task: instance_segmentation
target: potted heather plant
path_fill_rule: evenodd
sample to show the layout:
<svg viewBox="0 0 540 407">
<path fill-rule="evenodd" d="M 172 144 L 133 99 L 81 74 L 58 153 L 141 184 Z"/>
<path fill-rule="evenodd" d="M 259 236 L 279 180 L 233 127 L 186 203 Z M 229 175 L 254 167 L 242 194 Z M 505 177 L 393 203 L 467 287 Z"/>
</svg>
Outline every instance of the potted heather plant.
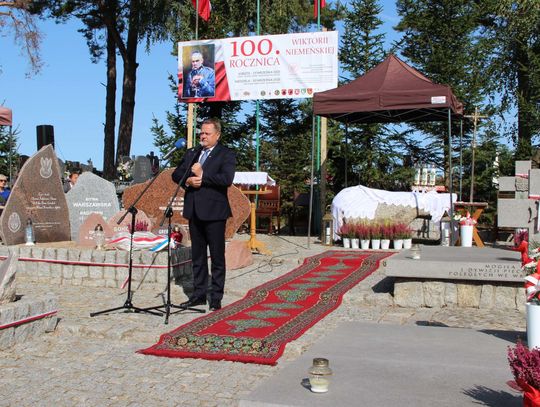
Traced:
<svg viewBox="0 0 540 407">
<path fill-rule="evenodd" d="M 388 250 L 390 246 L 390 243 L 393 237 L 393 227 L 390 223 L 389 221 L 385 221 L 381 226 L 381 249 L 386 250 Z"/>
<path fill-rule="evenodd" d="M 371 245 L 372 249 L 376 250 L 380 249 L 381 241 L 381 225 L 376 222 L 372 222 L 370 226 Z"/>
<path fill-rule="evenodd" d="M 357 228 L 357 235 L 360 240 L 360 249 L 365 250 L 369 249 L 370 243 L 370 226 L 368 222 L 366 221 L 362 221 L 358 223 Z"/>
<path fill-rule="evenodd" d="M 339 230 L 339 234 L 342 240 L 344 249 L 345 248 L 350 248 L 350 231 L 351 227 L 348 223 L 347 224 L 345 219 L 344 218 L 344 223 L 340 226 Z"/>
<path fill-rule="evenodd" d="M 511 387 L 523 391 L 523 405 L 526 407 L 540 406 L 540 349 L 536 348 L 532 349 L 529 343 L 529 348 L 525 347 L 519 340 L 514 348 L 508 347 L 507 355 L 511 370 L 516 382 L 509 382 Z"/>
<path fill-rule="evenodd" d="M 399 250 L 403 249 L 403 240 L 406 235 L 405 231 L 407 227 L 407 225 L 401 222 L 400 222 L 393 224 L 393 245 L 394 249 Z"/>
<path fill-rule="evenodd" d="M 406 225 L 406 229 L 404 231 L 405 234 L 403 238 L 403 248 L 406 249 L 411 249 L 412 245 L 412 243 L 413 229 L 408 225 Z"/>
<path fill-rule="evenodd" d="M 359 222 L 355 219 L 350 220 L 351 235 L 350 233 L 351 248 L 353 249 L 357 249 L 359 248 L 359 244 L 358 229 Z"/>
</svg>

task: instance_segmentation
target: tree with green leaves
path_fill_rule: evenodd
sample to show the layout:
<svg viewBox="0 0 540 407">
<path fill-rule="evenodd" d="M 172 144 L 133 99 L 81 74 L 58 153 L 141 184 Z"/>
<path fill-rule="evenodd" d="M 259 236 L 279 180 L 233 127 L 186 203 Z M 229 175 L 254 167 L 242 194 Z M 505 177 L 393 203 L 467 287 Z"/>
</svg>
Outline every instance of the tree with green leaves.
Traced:
<svg viewBox="0 0 540 407">
<path fill-rule="evenodd" d="M 107 89 L 104 158 L 104 176 L 111 179 L 115 171 L 114 143 L 116 79 L 116 52 L 120 54 L 123 64 L 122 97 L 116 153 L 116 162 L 123 156 L 130 156 L 132 131 L 135 108 L 136 74 L 138 66 L 137 54 L 139 42 L 145 41 L 148 48 L 152 42 L 169 39 L 168 24 L 177 17 L 171 13 L 173 0 L 134 0 L 130 1 L 108 0 L 93 1 L 81 0 L 39 0 L 34 3 L 34 11 L 43 14 L 49 13 L 61 21 L 74 17 L 81 20 L 86 26 L 80 31 L 85 35 L 93 60 L 99 60 L 105 51 L 107 55 Z"/>
<path fill-rule="evenodd" d="M 515 123 L 507 128 L 507 132 L 516 144 L 515 159 L 529 159 L 533 154 L 534 138 L 540 136 L 540 110 L 539 106 L 540 94 L 540 8 L 537 0 L 485 0 L 481 3 L 481 11 L 478 24 L 491 47 L 489 66 L 489 74 L 495 89 L 501 96 L 498 112 L 503 114 L 513 110 L 517 110 L 517 119 Z"/>
<path fill-rule="evenodd" d="M 482 12 L 480 3 L 467 0 L 398 0 L 396 4 L 401 20 L 395 28 L 404 33 L 400 46 L 401 54 L 410 61 L 412 65 L 436 83 L 449 85 L 456 96 L 464 105 L 464 112 L 473 113 L 476 107 L 488 115 L 492 113 L 492 108 L 489 103 L 489 96 L 493 85 L 487 71 L 490 46 L 478 31 L 478 16 Z M 449 154 L 455 155 L 456 144 L 449 146 L 448 123 L 444 121 L 431 123 L 417 123 L 412 126 L 425 140 L 423 147 L 426 155 L 432 157 L 428 162 L 436 165 L 444 171 L 448 183 L 449 176 Z M 463 120 L 464 144 L 470 145 L 472 121 Z M 453 142 L 457 140 L 456 135 L 460 134 L 460 123 L 454 120 L 452 126 Z"/>
<path fill-rule="evenodd" d="M 349 185 L 363 184 L 372 187 L 393 190 L 402 189 L 410 175 L 410 170 L 403 167 L 405 134 L 396 130 L 392 131 L 386 126 L 379 124 L 351 124 L 335 128 L 330 137 L 329 155 L 330 159 L 330 171 L 333 181 L 333 186 L 335 193 Z M 384 47 L 385 34 L 380 31 L 382 20 L 378 17 L 383 10 L 377 0 L 352 0 L 345 14 L 343 42 L 340 51 L 340 59 L 347 78 L 355 79 L 363 75 L 380 63 L 387 56 Z"/>
<path fill-rule="evenodd" d="M 10 129 L 6 126 L 0 126 L 0 152 L 3 154 L 0 154 L 0 173 L 9 176 L 14 174 L 14 170 L 17 166 L 19 156 L 17 152 L 17 130 L 13 131 L 13 129 L 10 134 Z M 8 181 L 13 182 L 13 178 Z M 11 172 L 10 169 L 10 162 L 11 164 Z"/>
</svg>

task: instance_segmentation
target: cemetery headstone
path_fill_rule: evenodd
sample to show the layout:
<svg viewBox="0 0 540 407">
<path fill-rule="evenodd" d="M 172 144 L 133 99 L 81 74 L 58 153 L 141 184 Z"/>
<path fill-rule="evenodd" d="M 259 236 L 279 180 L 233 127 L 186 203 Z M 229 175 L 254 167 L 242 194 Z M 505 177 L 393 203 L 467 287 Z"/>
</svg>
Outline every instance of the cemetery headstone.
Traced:
<svg viewBox="0 0 540 407">
<path fill-rule="evenodd" d="M 140 199 L 137 203 L 136 207 L 145 212 L 155 225 L 159 224 L 162 220 L 164 211 L 177 190 L 177 184 L 173 182 L 171 177 L 174 169 L 167 169 L 161 173 Z M 250 203 L 248 198 L 235 186 L 228 187 L 228 196 L 233 216 L 228 219 L 226 227 L 226 238 L 231 239 L 242 224 L 246 220 L 250 213 Z M 180 188 L 172 206 L 173 214 L 170 222 L 174 223 L 186 224 L 189 222 L 182 216 L 184 191 Z M 132 205 L 147 184 L 145 183 L 131 186 L 125 189 L 122 198 L 123 206 L 127 208 Z"/>
<path fill-rule="evenodd" d="M 95 247 L 96 243 L 94 240 L 94 234 L 97 224 L 102 225 L 105 238 L 111 238 L 114 234 L 112 229 L 105 219 L 98 213 L 91 213 L 80 226 L 78 235 L 77 240 L 77 244 L 81 246 L 90 247 Z"/>
<path fill-rule="evenodd" d="M 527 228 L 529 233 L 529 239 L 537 241 L 540 239 L 540 233 L 537 228 L 539 214 L 537 201 L 540 199 L 540 171 L 536 169 L 532 169 L 531 161 L 515 161 L 515 177 L 503 177 L 499 178 L 499 196 L 497 202 L 497 222 L 498 227 L 516 228 Z"/>
<path fill-rule="evenodd" d="M 34 231 L 35 240 L 40 243 L 47 242 L 65 241 L 70 240 L 70 231 L 68 209 L 65 195 L 62 187 L 60 171 L 57 158 L 51 145 L 46 145 L 24 163 L 0 218 L 0 226 L 3 242 L 7 245 L 21 244 L 25 242 L 25 227 L 28 219 L 32 220 Z"/>
<path fill-rule="evenodd" d="M 66 198 L 68 206 L 71 229 L 71 240 L 78 240 L 79 233 L 79 229 L 89 215 L 93 213 L 97 213 L 107 220 L 120 210 L 115 188 L 114 184 L 90 172 L 83 172 L 74 187 L 66 194 Z"/>
<path fill-rule="evenodd" d="M 152 172 L 152 164 L 149 158 L 145 156 L 137 156 L 134 161 L 133 166 L 132 172 L 132 176 L 134 183 L 141 183 L 146 181 L 152 178 L 153 173 Z"/>
<path fill-rule="evenodd" d="M 125 213 L 125 210 L 121 210 L 123 211 L 118 212 L 109 219 L 107 223 L 112 230 L 113 235 L 120 232 L 129 232 L 132 221 L 132 216 L 129 212 L 124 218 L 120 224 L 117 223 Z M 143 210 L 138 209 L 135 220 L 136 222 L 136 231 L 152 231 L 153 227 L 153 222 L 146 214 Z M 106 234 L 107 238 L 109 236 Z"/>
</svg>

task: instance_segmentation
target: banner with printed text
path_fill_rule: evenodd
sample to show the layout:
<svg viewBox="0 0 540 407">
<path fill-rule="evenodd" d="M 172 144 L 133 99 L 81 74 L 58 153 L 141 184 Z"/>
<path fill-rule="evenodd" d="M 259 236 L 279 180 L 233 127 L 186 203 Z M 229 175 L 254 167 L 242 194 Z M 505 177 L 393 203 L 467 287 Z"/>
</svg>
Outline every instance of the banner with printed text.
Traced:
<svg viewBox="0 0 540 407">
<path fill-rule="evenodd" d="M 178 43 L 178 56 L 179 100 L 185 102 L 195 102 L 230 101 L 264 99 L 303 98 L 313 97 L 313 93 L 323 91 L 337 87 L 338 73 L 338 31 L 320 32 L 230 38 L 214 40 L 201 40 Z"/>
</svg>

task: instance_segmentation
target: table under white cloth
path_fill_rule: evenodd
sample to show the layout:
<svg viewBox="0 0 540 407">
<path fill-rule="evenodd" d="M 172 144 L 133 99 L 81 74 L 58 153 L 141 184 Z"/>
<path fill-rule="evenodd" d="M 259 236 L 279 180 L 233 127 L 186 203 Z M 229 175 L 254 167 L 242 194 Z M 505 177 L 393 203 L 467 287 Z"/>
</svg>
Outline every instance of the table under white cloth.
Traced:
<svg viewBox="0 0 540 407">
<path fill-rule="evenodd" d="M 234 178 L 233 180 L 233 184 L 252 185 L 266 185 L 273 186 L 277 183 L 265 172 L 235 172 Z"/>
<path fill-rule="evenodd" d="M 338 238 L 337 232 L 343 223 L 343 218 L 353 218 L 374 219 L 376 210 L 379 203 L 384 203 L 390 205 L 399 205 L 412 207 L 430 214 L 434 222 L 439 222 L 445 212 L 450 210 L 450 193 L 438 193 L 434 191 L 426 192 L 395 192 L 369 188 L 361 185 L 346 188 L 339 192 L 333 199 L 331 209 L 334 222 L 334 239 Z M 455 193 L 451 202 L 455 202 L 457 198 Z"/>
</svg>

